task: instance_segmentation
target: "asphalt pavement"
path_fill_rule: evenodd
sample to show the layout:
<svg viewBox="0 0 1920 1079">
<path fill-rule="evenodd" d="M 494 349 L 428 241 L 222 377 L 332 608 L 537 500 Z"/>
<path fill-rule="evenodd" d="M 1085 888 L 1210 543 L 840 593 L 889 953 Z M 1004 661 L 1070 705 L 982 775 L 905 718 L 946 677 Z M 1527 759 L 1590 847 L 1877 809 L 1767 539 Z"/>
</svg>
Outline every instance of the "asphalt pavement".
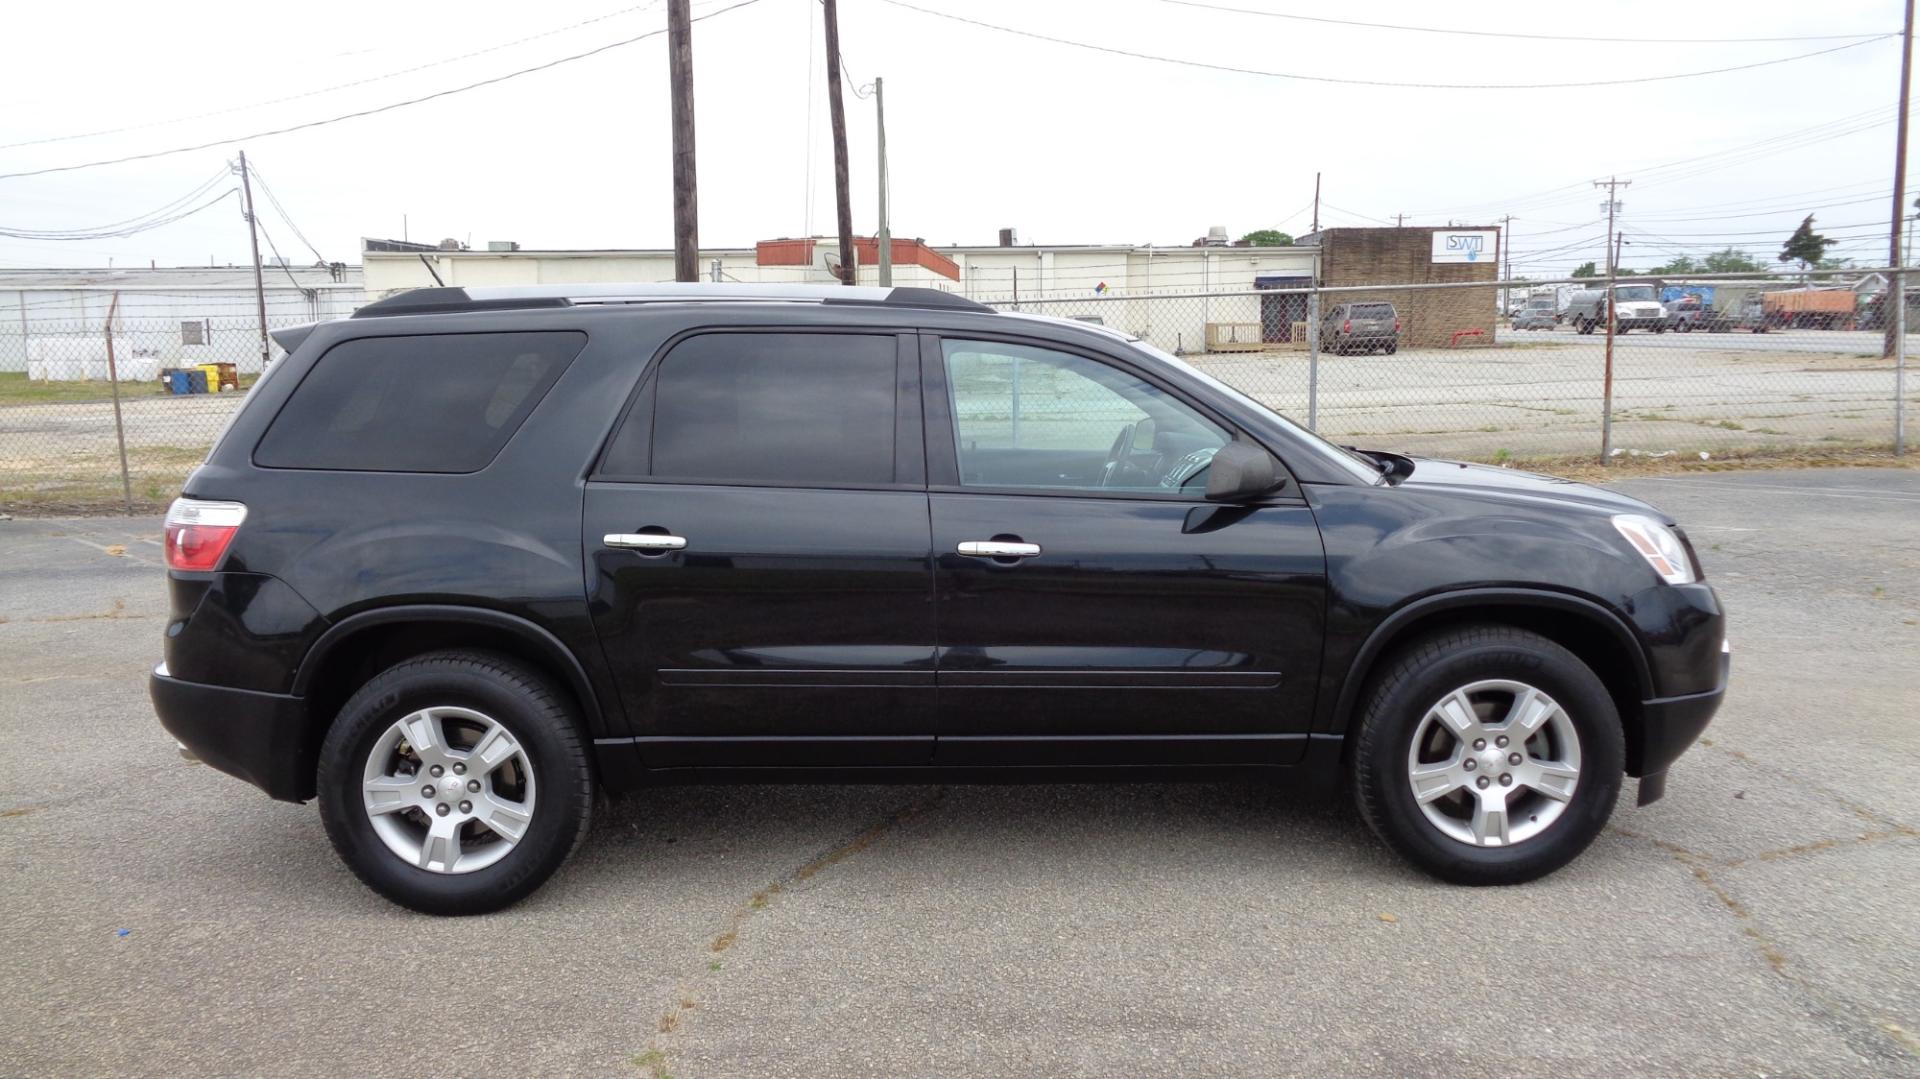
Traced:
<svg viewBox="0 0 1920 1079">
<path fill-rule="evenodd" d="M 1920 471 L 1851 469 L 1638 479 L 1618 486 L 1673 511 L 1687 526 L 1730 611 L 1736 675 L 1725 709 L 1652 807 L 1622 805 L 1611 828 L 1569 869 L 1527 887 L 1468 891 L 1421 878 L 1378 845 L 1344 801 L 1310 801 L 1268 785 L 677 788 L 652 791 L 605 808 L 575 859 L 534 898 L 500 915 L 454 921 L 409 914 L 370 894 L 333 858 L 314 808 L 273 803 L 244 784 L 177 758 L 143 693 L 165 618 L 155 520 L 0 520 L 0 1074 L 797 1076 L 1203 1074 L 1916 1075 L 1920 1061 L 1920 729 Z"/>
</svg>

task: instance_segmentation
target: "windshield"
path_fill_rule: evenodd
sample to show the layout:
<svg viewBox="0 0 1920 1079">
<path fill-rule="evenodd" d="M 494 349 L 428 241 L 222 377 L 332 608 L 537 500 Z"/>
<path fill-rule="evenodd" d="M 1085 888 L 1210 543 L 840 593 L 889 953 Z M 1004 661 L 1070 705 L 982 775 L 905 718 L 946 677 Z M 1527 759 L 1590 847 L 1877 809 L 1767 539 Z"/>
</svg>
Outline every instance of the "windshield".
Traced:
<svg viewBox="0 0 1920 1079">
<path fill-rule="evenodd" d="M 1637 301 L 1650 302 L 1657 300 L 1652 286 L 1619 286 L 1615 291 L 1618 300 L 1624 302 L 1633 302 Z"/>
<path fill-rule="evenodd" d="M 1276 410 L 1258 401 L 1179 358 L 1144 340 L 1129 338 L 1129 343 L 1165 363 L 1177 367 L 1203 383 L 1240 403 L 1282 420 L 1297 432 L 1304 444 L 1318 453 L 1321 458 L 1365 483 L 1377 485 L 1383 481 L 1382 469 L 1370 459 L 1332 444 Z"/>
</svg>

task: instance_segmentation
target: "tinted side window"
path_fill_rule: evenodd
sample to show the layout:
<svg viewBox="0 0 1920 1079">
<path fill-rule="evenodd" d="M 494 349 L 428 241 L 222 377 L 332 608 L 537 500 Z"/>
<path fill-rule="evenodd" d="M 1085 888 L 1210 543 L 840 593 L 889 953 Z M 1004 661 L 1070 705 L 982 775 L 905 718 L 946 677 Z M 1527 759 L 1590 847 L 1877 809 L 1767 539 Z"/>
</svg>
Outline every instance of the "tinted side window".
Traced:
<svg viewBox="0 0 1920 1079">
<path fill-rule="evenodd" d="M 275 418 L 253 454 L 261 467 L 283 468 L 456 473 L 477 471 L 491 461 L 586 343 L 585 334 L 565 331 L 377 337 L 341 342 L 319 358 Z"/>
<path fill-rule="evenodd" d="M 1143 492 L 1199 498 L 1204 491 L 1204 474 L 1213 454 L 1231 438 L 1225 431 L 1158 387 L 1117 368 L 1078 356 L 1024 345 L 950 340 L 942 341 L 961 484 L 968 487 L 1052 489 L 1110 493 Z"/>
<path fill-rule="evenodd" d="M 897 345 L 893 337 L 872 335 L 715 333 L 693 337 L 676 346 L 659 364 L 652 386 L 650 475 L 663 479 L 804 484 L 881 484 L 894 482 Z M 647 427 L 630 416 L 609 452 L 608 463 L 639 459 L 628 430 Z"/>
</svg>

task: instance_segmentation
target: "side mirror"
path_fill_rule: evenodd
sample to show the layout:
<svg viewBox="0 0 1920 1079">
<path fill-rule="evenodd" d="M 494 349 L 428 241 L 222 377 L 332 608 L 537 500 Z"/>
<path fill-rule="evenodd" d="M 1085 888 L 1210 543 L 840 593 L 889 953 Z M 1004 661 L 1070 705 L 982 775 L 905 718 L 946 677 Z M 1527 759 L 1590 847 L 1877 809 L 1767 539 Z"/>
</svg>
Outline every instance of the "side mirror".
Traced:
<svg viewBox="0 0 1920 1079">
<path fill-rule="evenodd" d="M 1208 501 L 1225 502 L 1244 502 L 1271 492 L 1283 484 L 1277 463 L 1265 450 L 1246 442 L 1234 441 L 1220 448 L 1212 458 L 1209 466 L 1205 497 Z"/>
</svg>

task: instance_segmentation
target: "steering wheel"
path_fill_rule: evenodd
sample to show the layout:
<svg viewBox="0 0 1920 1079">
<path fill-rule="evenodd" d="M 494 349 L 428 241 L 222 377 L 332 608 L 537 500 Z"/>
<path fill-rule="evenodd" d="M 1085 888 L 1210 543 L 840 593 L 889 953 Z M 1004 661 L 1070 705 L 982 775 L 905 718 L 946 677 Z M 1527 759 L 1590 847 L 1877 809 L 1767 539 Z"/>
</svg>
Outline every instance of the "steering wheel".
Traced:
<svg viewBox="0 0 1920 1079">
<path fill-rule="evenodd" d="M 1111 445 L 1101 472 L 1099 487 L 1112 486 L 1120 465 L 1133 444 L 1135 432 L 1135 423 L 1123 424 Z"/>
</svg>

